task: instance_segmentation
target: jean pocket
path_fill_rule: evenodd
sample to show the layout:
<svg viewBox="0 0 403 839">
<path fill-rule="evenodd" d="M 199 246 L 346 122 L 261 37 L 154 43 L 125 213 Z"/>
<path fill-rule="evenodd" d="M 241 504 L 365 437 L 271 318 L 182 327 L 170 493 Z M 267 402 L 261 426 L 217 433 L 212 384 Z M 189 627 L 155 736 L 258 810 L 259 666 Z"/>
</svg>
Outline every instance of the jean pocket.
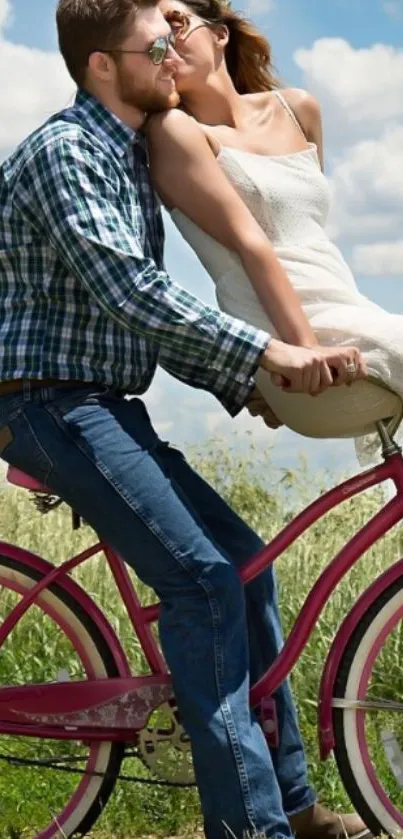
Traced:
<svg viewBox="0 0 403 839">
<path fill-rule="evenodd" d="M 99 403 L 99 398 L 104 395 L 104 390 L 94 389 L 94 385 L 89 385 L 88 388 L 77 388 L 65 390 L 60 390 L 54 389 L 51 398 L 45 399 L 45 403 L 46 410 L 58 420 L 62 420 L 73 411 L 78 408 L 82 408 L 88 406 L 89 409 Z"/>
<path fill-rule="evenodd" d="M 24 410 L 20 409 L 17 415 L 10 419 L 7 425 L 2 425 L 0 429 L 0 456 L 10 465 L 17 468 L 33 477 L 45 485 L 53 469 L 53 463 L 39 439 Z"/>
</svg>

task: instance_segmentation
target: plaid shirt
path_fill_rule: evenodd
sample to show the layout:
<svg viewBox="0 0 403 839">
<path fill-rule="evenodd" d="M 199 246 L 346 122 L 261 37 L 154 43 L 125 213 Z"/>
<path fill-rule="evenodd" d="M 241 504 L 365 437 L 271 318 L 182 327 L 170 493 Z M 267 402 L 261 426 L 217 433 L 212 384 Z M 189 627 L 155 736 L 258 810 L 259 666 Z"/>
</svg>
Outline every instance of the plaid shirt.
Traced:
<svg viewBox="0 0 403 839">
<path fill-rule="evenodd" d="M 149 180 L 144 135 L 129 128 L 92 96 L 80 90 L 73 106 L 55 115 L 21 144 L 0 169 L 0 381 L 22 378 L 48 378 L 94 381 L 134 393 L 143 393 L 150 384 L 158 363 L 180 380 L 214 393 L 231 414 L 237 414 L 249 394 L 261 352 L 268 345 L 268 335 L 209 307 L 168 278 L 163 262 L 163 228 L 159 204 Z"/>
</svg>

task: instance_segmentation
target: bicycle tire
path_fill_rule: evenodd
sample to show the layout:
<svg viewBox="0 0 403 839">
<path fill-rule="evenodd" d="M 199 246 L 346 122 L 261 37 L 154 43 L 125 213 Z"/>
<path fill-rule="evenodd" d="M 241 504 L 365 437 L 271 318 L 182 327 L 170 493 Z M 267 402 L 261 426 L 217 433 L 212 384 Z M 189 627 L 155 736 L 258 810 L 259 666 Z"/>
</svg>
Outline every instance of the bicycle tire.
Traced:
<svg viewBox="0 0 403 839">
<path fill-rule="evenodd" d="M 98 819 L 114 788 L 124 754 L 124 743 L 94 743 L 89 747 L 92 755 L 100 754 L 95 763 L 102 765 L 102 777 L 83 775 L 78 781 L 78 789 L 83 786 L 83 794 L 72 811 L 68 812 L 71 803 L 68 802 L 52 828 L 55 818 L 35 835 L 40 839 L 52 839 L 60 835 L 60 826 L 65 836 L 84 836 Z M 64 589 L 61 583 L 53 583 L 46 589 L 36 606 L 49 616 L 46 606 L 66 624 L 66 620 L 74 635 L 80 632 L 80 643 L 86 651 L 86 655 L 92 656 L 92 667 L 99 677 L 114 677 L 119 675 L 111 652 L 108 645 L 95 623 L 82 609 L 71 594 Z M 17 583 L 25 590 L 44 576 L 24 562 L 0 554 L 0 584 L 6 588 L 8 579 L 10 591 L 16 591 L 9 583 Z M 59 628 L 71 644 L 71 640 L 59 623 Z M 81 653 L 73 646 L 81 662 Z M 0 734 L 0 752 L 3 734 Z M 52 619 L 57 623 L 57 617 Z M 66 811 L 67 817 L 62 816 Z"/>
<path fill-rule="evenodd" d="M 360 726 L 358 719 L 360 713 L 363 719 L 364 711 L 346 710 L 339 708 L 333 708 L 333 720 L 335 739 L 334 755 L 343 784 L 353 804 L 373 834 L 386 833 L 393 836 L 401 833 L 403 822 L 403 808 L 400 802 L 398 811 L 391 803 L 387 804 L 388 791 L 381 792 L 381 781 L 374 783 L 375 769 L 371 770 L 369 757 L 370 751 L 368 744 L 370 736 L 365 736 L 365 744 L 362 735 L 365 723 Z M 371 650 L 375 656 L 376 645 L 381 636 L 382 628 L 391 627 L 383 639 L 379 650 L 382 650 L 398 621 L 403 619 L 403 579 L 399 578 L 387 588 L 370 606 L 347 643 L 337 674 L 335 682 L 334 697 L 342 699 L 363 699 L 354 689 L 371 664 Z M 356 738 L 354 734 L 355 728 L 358 733 Z M 392 807 L 397 815 L 393 816 Z M 403 697 L 399 696 L 399 701 L 403 701 Z"/>
</svg>

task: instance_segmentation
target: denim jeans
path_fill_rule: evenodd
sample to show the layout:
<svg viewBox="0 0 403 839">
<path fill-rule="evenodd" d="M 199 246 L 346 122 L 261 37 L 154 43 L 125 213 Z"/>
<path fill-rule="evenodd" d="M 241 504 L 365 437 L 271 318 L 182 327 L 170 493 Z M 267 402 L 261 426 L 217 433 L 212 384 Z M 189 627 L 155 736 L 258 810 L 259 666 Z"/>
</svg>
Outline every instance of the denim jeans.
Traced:
<svg viewBox="0 0 403 839">
<path fill-rule="evenodd" d="M 306 763 L 295 710 L 287 682 L 276 693 L 280 746 L 271 753 L 248 701 L 250 680 L 255 681 L 280 650 L 282 639 L 273 570 L 268 570 L 244 589 L 236 569 L 262 546 L 260 539 L 190 467 L 181 453 L 158 438 L 141 399 L 126 400 L 114 391 L 93 387 L 31 389 L 27 383 L 24 392 L 0 397 L 0 425 L 3 450 L 0 454 L 5 460 L 36 478 L 67 501 L 134 570 L 142 581 L 153 588 L 161 600 L 160 639 L 172 676 L 182 720 L 191 740 L 207 839 L 221 839 L 232 834 L 239 839 L 247 832 L 279 837 L 291 837 L 288 815 L 304 810 L 314 802 L 314 794 L 308 784 Z"/>
</svg>

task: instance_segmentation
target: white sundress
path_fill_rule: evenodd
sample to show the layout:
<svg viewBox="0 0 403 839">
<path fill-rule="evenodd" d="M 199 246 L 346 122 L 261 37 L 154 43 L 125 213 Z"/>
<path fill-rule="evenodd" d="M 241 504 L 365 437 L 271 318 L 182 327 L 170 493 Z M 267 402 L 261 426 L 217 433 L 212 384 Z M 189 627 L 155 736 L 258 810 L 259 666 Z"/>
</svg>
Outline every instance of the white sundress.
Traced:
<svg viewBox="0 0 403 839">
<path fill-rule="evenodd" d="M 403 382 L 403 315 L 388 313 L 359 292 L 353 276 L 340 251 L 330 240 L 326 230 L 329 202 L 329 185 L 320 168 L 316 146 L 310 143 L 307 148 L 295 153 L 276 156 L 267 156 L 225 146 L 219 151 L 218 163 L 269 239 L 294 288 L 319 342 L 324 345 L 355 345 L 362 351 L 368 365 L 371 380 L 354 383 L 352 387 L 330 388 L 318 397 L 301 394 L 288 394 L 272 384 L 270 375 L 259 369 L 255 380 L 270 405 L 284 424 L 301 434 L 312 437 L 357 437 L 357 452 L 362 462 L 371 460 L 380 442 L 374 430 L 376 420 L 390 418 L 390 429 L 396 431 L 402 416 Z M 272 334 L 276 334 L 254 291 L 237 254 L 223 247 L 175 208 L 171 213 L 173 221 L 196 253 L 215 284 L 218 305 L 224 311 Z M 282 94 L 275 93 L 301 131 L 295 116 Z"/>
</svg>

